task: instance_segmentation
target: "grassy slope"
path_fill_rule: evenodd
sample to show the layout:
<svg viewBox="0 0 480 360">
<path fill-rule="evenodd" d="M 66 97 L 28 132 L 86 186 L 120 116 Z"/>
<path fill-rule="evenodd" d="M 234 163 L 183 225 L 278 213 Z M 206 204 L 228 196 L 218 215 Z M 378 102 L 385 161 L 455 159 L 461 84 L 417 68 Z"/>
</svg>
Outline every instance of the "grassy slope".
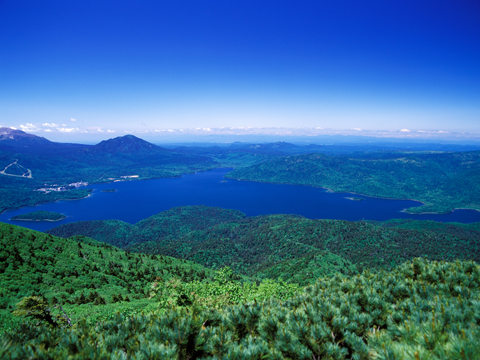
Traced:
<svg viewBox="0 0 480 360">
<path fill-rule="evenodd" d="M 355 192 L 371 196 L 404 199 L 413 199 L 424 202 L 423 206 L 407 209 L 411 212 L 449 212 L 456 208 L 468 208 L 480 210 L 480 184 L 477 180 L 480 175 L 480 152 L 438 153 L 378 153 L 368 154 L 362 157 L 332 157 L 320 154 L 314 154 L 285 157 L 249 167 L 236 169 L 226 176 L 236 179 L 274 183 L 297 184 L 323 187 L 338 191 Z"/>
</svg>

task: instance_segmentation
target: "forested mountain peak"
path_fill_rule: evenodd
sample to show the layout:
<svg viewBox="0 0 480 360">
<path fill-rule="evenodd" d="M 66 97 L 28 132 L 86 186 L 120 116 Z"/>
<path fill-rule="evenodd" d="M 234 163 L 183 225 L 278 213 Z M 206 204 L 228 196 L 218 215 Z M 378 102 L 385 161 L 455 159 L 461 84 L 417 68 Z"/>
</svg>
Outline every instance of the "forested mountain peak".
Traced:
<svg viewBox="0 0 480 360">
<path fill-rule="evenodd" d="M 102 152 L 111 153 L 151 153 L 170 152 L 170 151 L 148 142 L 133 135 L 126 135 L 106 140 L 105 140 L 94 146 L 94 150 Z"/>
</svg>

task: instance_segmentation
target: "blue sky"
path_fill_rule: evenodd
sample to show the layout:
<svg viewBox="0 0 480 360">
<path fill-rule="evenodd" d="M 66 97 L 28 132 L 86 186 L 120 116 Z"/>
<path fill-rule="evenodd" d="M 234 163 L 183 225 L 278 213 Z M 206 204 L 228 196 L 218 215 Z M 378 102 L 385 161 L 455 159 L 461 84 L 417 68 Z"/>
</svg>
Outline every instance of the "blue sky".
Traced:
<svg viewBox="0 0 480 360">
<path fill-rule="evenodd" d="M 0 126 L 11 126 L 56 139 L 106 138 L 127 132 L 154 136 L 178 131 L 205 133 L 244 131 L 249 128 L 314 129 L 334 129 L 346 132 L 384 130 L 388 133 L 408 134 L 437 131 L 480 133 L 480 3 L 476 0 L 436 1 L 247 1 L 141 1 L 48 1 L 0 0 Z"/>
</svg>

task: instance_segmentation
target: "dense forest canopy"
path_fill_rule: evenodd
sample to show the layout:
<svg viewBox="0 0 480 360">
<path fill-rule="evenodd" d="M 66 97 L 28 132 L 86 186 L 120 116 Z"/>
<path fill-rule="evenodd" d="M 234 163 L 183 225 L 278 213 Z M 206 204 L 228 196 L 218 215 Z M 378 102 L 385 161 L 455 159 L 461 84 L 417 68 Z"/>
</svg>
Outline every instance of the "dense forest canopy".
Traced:
<svg viewBox="0 0 480 360">
<path fill-rule="evenodd" d="M 171 256 L 191 260 L 213 269 L 229 266 L 240 274 L 261 278 L 284 279 L 301 284 L 313 283 L 318 277 L 337 273 L 356 274 L 365 268 L 390 269 L 410 259 L 421 256 L 434 260 L 480 260 L 480 224 L 445 224 L 428 221 L 414 221 L 400 220 L 384 222 L 354 222 L 339 220 L 313 220 L 291 215 L 275 215 L 248 217 L 237 211 L 203 206 L 186 206 L 171 209 L 141 221 L 134 225 L 112 220 L 79 222 L 62 225 L 46 232 L 61 237 L 83 235 L 118 246 L 133 252 Z"/>
</svg>

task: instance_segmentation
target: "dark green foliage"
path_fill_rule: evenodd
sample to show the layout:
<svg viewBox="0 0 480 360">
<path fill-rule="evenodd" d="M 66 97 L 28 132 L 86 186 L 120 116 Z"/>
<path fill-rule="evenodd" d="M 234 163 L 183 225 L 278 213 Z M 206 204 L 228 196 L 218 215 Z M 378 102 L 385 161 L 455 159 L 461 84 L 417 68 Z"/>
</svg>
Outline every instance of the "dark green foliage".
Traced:
<svg viewBox="0 0 480 360">
<path fill-rule="evenodd" d="M 36 212 L 31 212 L 15 216 L 10 219 L 13 220 L 34 221 L 57 221 L 61 220 L 65 218 L 65 215 L 59 213 L 46 211 L 34 211 Z"/>
<path fill-rule="evenodd" d="M 74 359 L 88 358 L 95 359 L 108 358 L 169 359 L 354 359 L 478 359 L 480 352 L 480 306 L 480 267 L 472 262 L 430 262 L 420 259 L 415 259 L 389 272 L 381 270 L 375 273 L 367 271 L 351 278 L 334 277 L 321 279 L 300 294 L 285 301 L 273 298 L 264 302 L 252 302 L 221 308 L 177 307 L 160 314 L 125 316 L 119 313 L 115 318 L 95 324 L 80 322 L 73 328 L 59 328 L 25 325 L 18 331 L 5 334 L 0 356 L 8 359 L 41 358 L 62 359 L 70 356 Z"/>
<path fill-rule="evenodd" d="M 131 233 L 136 226 L 119 220 L 96 220 L 92 221 L 85 221 L 77 222 L 61 225 L 46 232 L 49 234 L 66 238 L 78 235 L 82 235 L 119 247 L 125 247 L 130 244 L 129 239 Z"/>
<path fill-rule="evenodd" d="M 281 278 L 301 284 L 308 284 L 323 276 L 338 273 L 349 275 L 356 273 L 364 268 L 379 268 L 390 269 L 414 257 L 426 256 L 433 260 L 473 259 L 480 262 L 480 231 L 474 230 L 479 227 L 473 224 L 469 226 L 438 225 L 436 229 L 410 229 L 375 223 L 353 222 L 338 220 L 311 220 L 300 217 L 280 215 L 246 218 L 240 221 L 227 222 L 204 230 L 194 231 L 172 243 L 156 242 L 146 242 L 129 247 L 131 251 L 164 254 L 176 257 L 182 257 L 213 268 L 229 266 L 236 272 L 251 276 L 274 278 Z M 451 230 L 445 231 L 445 226 Z"/>
<path fill-rule="evenodd" d="M 163 244 L 170 243 L 195 230 L 202 230 L 224 222 L 244 219 L 245 215 L 237 210 L 232 210 L 203 206 L 184 206 L 174 208 L 152 216 L 133 225 L 117 220 L 109 220 L 87 221 L 65 224 L 47 231 L 47 233 L 65 238 L 77 235 L 82 235 L 90 237 L 100 241 L 124 248 L 137 243 L 154 240 L 159 241 L 161 240 Z"/>
<path fill-rule="evenodd" d="M 383 152 L 362 154 L 346 157 L 334 157 L 321 154 L 314 154 L 285 157 L 245 168 L 239 168 L 228 174 L 227 177 L 244 180 L 277 183 L 306 185 L 323 187 L 337 191 L 354 192 L 371 196 L 402 199 L 413 199 L 423 202 L 423 206 L 407 209 L 411 212 L 448 212 L 458 208 L 467 208 L 480 210 L 480 155 L 480 151 L 470 152 L 444 153 L 434 152 Z"/>
</svg>

